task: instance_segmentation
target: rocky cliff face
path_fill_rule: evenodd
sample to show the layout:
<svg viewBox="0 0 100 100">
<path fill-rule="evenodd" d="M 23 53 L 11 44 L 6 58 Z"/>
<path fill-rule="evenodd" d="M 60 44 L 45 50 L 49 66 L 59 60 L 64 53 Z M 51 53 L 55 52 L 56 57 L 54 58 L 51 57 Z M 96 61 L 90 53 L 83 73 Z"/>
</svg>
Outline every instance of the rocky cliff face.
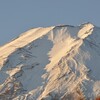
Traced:
<svg viewBox="0 0 100 100">
<path fill-rule="evenodd" d="M 44 28 L 38 28 L 32 29 L 24 33 L 14 40 L 7 44 L 1 47 L 0 48 L 0 100 L 86 100 L 93 100 L 100 97 L 100 92 L 100 39 L 100 28 L 99 28 L 95 26 L 90 23 L 86 23 L 79 26 L 72 26 L 68 25 L 56 26 Z"/>
</svg>

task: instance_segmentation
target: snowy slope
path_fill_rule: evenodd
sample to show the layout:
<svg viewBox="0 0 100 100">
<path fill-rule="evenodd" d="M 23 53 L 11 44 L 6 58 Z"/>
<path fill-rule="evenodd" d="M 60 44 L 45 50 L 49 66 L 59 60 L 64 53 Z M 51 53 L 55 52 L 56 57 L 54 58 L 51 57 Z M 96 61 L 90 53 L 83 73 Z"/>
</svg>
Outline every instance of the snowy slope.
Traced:
<svg viewBox="0 0 100 100">
<path fill-rule="evenodd" d="M 56 26 L 44 28 L 38 28 L 32 29 L 24 33 L 14 40 L 7 44 L 1 47 L 0 48 L 0 100 L 81 100 L 89 100 L 93 100 L 98 97 L 100 96 L 100 65 L 100 36 L 99 31 L 100 33 L 100 28 L 99 28 L 95 26 L 90 23 L 86 23 L 79 26 L 72 26 L 68 25 Z"/>
</svg>

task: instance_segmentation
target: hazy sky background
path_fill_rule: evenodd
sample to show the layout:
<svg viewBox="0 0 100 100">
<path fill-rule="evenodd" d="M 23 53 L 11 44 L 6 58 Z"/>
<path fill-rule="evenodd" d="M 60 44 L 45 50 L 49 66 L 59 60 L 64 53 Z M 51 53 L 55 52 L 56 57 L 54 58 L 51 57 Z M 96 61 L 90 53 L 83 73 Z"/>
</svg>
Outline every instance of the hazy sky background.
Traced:
<svg viewBox="0 0 100 100">
<path fill-rule="evenodd" d="M 0 0 L 0 45 L 2 45 L 14 38 L 23 32 L 24 32 L 31 28 L 43 26 L 42 27 L 48 26 L 52 26 L 54 25 L 63 24 L 78 25 L 85 22 L 90 22 L 98 26 L 100 26 L 100 0 Z"/>
</svg>

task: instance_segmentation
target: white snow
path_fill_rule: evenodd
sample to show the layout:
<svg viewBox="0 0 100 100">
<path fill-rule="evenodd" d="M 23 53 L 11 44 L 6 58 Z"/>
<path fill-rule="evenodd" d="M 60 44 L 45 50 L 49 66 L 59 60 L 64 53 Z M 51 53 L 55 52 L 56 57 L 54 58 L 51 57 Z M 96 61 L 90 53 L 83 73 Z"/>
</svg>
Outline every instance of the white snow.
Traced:
<svg viewBox="0 0 100 100">
<path fill-rule="evenodd" d="M 11 42 L 5 45 L 0 48 L 0 52 L 3 52 L 1 53 L 0 53 L 0 57 L 1 61 L 0 59 L 0 65 L 1 65 L 5 62 L 1 62 L 4 61 L 1 59 L 5 59 L 7 57 L 13 52 L 17 49 L 23 47 L 31 42 L 44 35 L 54 28 L 55 27 L 50 27 L 46 28 L 40 28 L 32 29 L 26 32 L 18 38 Z"/>
</svg>

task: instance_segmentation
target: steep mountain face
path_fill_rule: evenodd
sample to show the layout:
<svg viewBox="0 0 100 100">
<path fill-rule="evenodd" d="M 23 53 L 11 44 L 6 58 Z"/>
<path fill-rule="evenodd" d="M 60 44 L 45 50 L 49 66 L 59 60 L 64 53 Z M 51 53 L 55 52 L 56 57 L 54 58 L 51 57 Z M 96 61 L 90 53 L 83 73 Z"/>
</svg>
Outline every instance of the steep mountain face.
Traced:
<svg viewBox="0 0 100 100">
<path fill-rule="evenodd" d="M 67 25 L 57 26 L 45 28 L 35 28 L 28 31 L 24 33 L 15 39 L 11 42 L 1 47 L 0 48 L 0 100 L 96 100 L 96 98 L 99 98 L 100 94 L 100 39 L 100 28 L 99 28 L 95 26 L 90 23 L 86 23 L 79 26 L 73 26 Z"/>
</svg>

